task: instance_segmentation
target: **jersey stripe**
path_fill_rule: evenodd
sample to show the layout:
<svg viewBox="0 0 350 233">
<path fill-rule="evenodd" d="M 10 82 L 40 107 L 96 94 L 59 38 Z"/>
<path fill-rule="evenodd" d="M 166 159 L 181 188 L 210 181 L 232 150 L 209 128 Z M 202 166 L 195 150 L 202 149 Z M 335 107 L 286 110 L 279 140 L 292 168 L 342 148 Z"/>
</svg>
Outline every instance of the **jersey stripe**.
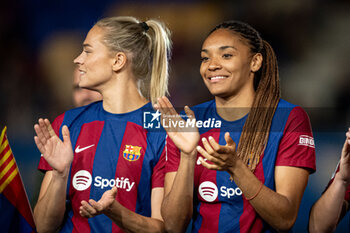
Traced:
<svg viewBox="0 0 350 233">
<path fill-rule="evenodd" d="M 135 211 L 136 207 L 137 197 L 137 192 L 131 192 L 131 189 L 138 189 L 140 181 L 141 173 L 143 169 L 143 162 L 147 148 L 147 131 L 142 128 L 141 126 L 131 122 L 128 122 L 125 129 L 122 142 L 120 148 L 118 162 L 115 177 L 118 177 L 123 180 L 123 188 L 118 189 L 117 197 L 116 198 L 118 202 L 123 203 L 123 206 L 127 208 L 132 211 Z M 113 232 L 122 232 L 116 224 L 113 224 L 112 229 Z M 138 193 L 143 192 L 140 189 Z M 145 194 L 149 197 L 151 194 Z M 129 174 L 132 172 L 132 176 Z"/>
<path fill-rule="evenodd" d="M 256 215 L 257 215 L 252 205 L 243 197 L 242 199 L 243 201 L 243 212 L 239 219 L 240 227 L 240 232 L 246 232 L 257 233 L 262 231 L 263 223 L 261 219 L 262 218 L 257 218 Z M 264 172 L 263 168 L 262 163 L 258 163 L 258 164 L 254 173 L 259 180 L 264 183 L 265 181 Z M 259 159 L 263 159 L 263 154 Z"/>
<path fill-rule="evenodd" d="M 79 213 L 79 209 L 82 200 L 88 201 L 90 197 L 90 193 L 91 185 L 93 185 L 93 180 L 90 180 L 91 184 L 87 189 L 82 190 L 78 190 L 72 185 L 76 184 L 80 184 L 80 180 L 78 176 L 74 177 L 76 173 L 83 170 L 90 173 L 90 179 L 92 176 L 93 164 L 95 153 L 99 140 L 104 124 L 104 122 L 96 121 L 84 124 L 81 128 L 80 135 L 85 135 L 85 137 L 78 137 L 76 144 L 74 158 L 72 163 L 70 179 L 71 178 L 69 194 L 72 205 L 72 210 L 74 214 L 72 218 L 73 227 L 72 232 L 90 232 L 90 227 L 88 223 L 88 219 L 82 217 Z M 95 146 L 77 153 L 77 147 L 83 148 L 90 145 L 95 145 Z M 81 183 L 87 182 L 86 177 L 81 177 Z M 89 132 L 94 132 L 94 134 L 89 134 Z M 86 135 L 90 135 L 87 138 Z"/>
<path fill-rule="evenodd" d="M 203 218 L 201 223 L 201 227 L 198 232 L 201 233 L 209 233 L 216 232 L 218 231 L 219 219 L 220 218 L 216 217 L 220 215 L 221 208 L 221 204 L 217 204 L 213 205 L 209 203 L 205 202 L 202 202 L 202 204 L 200 206 L 199 214 L 202 216 L 206 216 L 206 218 Z"/>
<path fill-rule="evenodd" d="M 111 121 L 105 121 L 103 132 L 101 134 L 99 144 L 96 150 L 95 157 L 93 164 L 93 177 L 99 181 L 95 183 L 94 189 L 90 192 L 90 198 L 98 201 L 106 191 L 117 185 L 115 179 L 115 172 L 119 159 L 118 155 L 123 136 L 123 133 L 126 126 L 126 122 L 121 122 L 118 125 L 118 130 L 115 130 Z M 92 232 L 97 232 L 103 229 L 107 232 L 111 231 L 114 225 L 111 219 L 105 215 L 101 214 L 89 219 L 89 222 Z M 107 146 L 111 144 L 116 146 L 114 147 Z M 118 191 L 119 194 L 119 188 Z"/>
</svg>

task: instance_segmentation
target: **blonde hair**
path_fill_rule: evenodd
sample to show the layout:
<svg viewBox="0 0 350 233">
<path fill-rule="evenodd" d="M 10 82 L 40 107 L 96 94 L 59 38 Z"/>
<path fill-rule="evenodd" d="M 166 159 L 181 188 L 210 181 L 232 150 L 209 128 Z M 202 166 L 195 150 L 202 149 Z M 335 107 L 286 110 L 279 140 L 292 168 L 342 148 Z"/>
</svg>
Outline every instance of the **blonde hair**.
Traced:
<svg viewBox="0 0 350 233">
<path fill-rule="evenodd" d="M 112 17 L 99 20 L 95 25 L 104 29 L 105 29 L 104 41 L 103 41 L 108 48 L 113 51 L 118 51 L 127 53 L 131 55 L 132 70 L 134 74 L 138 79 L 139 89 L 142 95 L 153 103 L 156 103 L 157 98 L 168 94 L 168 88 L 169 68 L 168 61 L 171 55 L 171 46 L 172 46 L 169 29 L 161 22 L 153 19 L 142 22 L 133 17 Z"/>
</svg>

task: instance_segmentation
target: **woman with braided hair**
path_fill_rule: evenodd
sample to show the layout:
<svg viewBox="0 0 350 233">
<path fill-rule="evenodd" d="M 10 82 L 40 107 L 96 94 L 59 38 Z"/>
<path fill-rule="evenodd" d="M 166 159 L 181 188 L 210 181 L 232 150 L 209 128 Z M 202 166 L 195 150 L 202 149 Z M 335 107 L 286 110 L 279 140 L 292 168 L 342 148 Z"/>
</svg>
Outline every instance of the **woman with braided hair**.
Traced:
<svg viewBox="0 0 350 233">
<path fill-rule="evenodd" d="M 72 109 L 57 117 L 51 125 L 48 119 L 40 119 L 34 127 L 36 134 L 34 140 L 42 155 L 38 168 L 45 173 L 37 203 L 34 210 L 34 218 L 38 232 L 110 232 L 164 232 L 164 225 L 160 211 L 164 192 L 165 141 L 166 135 L 165 130 L 151 131 L 144 128 L 142 118 L 145 112 L 153 110 L 152 103 L 167 93 L 168 75 L 168 61 L 171 45 L 169 31 L 160 21 L 152 20 L 141 22 L 133 17 L 112 17 L 99 20 L 88 33 L 83 44 L 83 51 L 73 62 L 77 64 L 80 74 L 79 87 L 93 90 L 102 94 L 102 100 L 82 107 Z"/>
<path fill-rule="evenodd" d="M 182 119 L 176 112 L 166 97 L 161 97 L 155 107 L 161 111 L 164 122 L 177 121 L 177 124 L 167 124 L 166 128 L 168 135 L 164 201 L 162 205 L 162 213 L 166 229 L 172 232 L 180 232 L 185 230 L 191 218 L 193 219 L 192 232 L 260 232 L 287 231 L 291 229 L 297 217 L 299 207 L 308 179 L 309 174 L 315 171 L 315 152 L 310 123 L 307 114 L 299 107 L 280 99 L 279 77 L 276 57 L 270 45 L 262 39 L 257 31 L 247 24 L 236 21 L 226 21 L 214 28 L 202 44 L 200 73 L 205 84 L 215 99 L 189 109 L 186 105 L 187 119 Z"/>
</svg>

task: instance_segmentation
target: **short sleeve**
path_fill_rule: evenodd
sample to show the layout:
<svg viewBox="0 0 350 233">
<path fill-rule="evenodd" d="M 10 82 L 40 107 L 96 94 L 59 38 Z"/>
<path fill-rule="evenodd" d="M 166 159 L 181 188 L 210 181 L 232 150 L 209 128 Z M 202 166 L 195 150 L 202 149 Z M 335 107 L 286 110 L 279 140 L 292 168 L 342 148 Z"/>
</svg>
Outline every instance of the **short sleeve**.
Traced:
<svg viewBox="0 0 350 233">
<path fill-rule="evenodd" d="M 155 166 L 153 170 L 152 179 L 152 188 L 163 187 L 164 187 L 164 180 L 165 172 L 164 174 L 165 164 L 165 146 L 164 146 L 160 157 L 159 160 Z"/>
<path fill-rule="evenodd" d="M 53 129 L 57 136 L 59 136 L 59 131 L 62 124 L 64 118 L 64 114 L 63 114 L 59 116 L 51 123 Z M 38 167 L 38 170 L 45 172 L 45 171 L 52 170 L 51 166 L 50 166 L 44 158 L 45 157 L 41 156 Z"/>
<path fill-rule="evenodd" d="M 166 144 L 166 158 L 165 173 L 177 171 L 179 166 L 180 160 L 180 155 L 181 155 L 180 151 L 176 146 L 172 140 L 167 135 Z"/>
<path fill-rule="evenodd" d="M 315 145 L 310 122 L 309 118 L 305 111 L 300 107 L 295 107 L 291 112 L 288 118 L 284 131 L 283 136 L 280 142 L 276 162 L 276 166 L 289 166 L 305 168 L 309 170 L 311 174 L 316 171 Z"/>
</svg>

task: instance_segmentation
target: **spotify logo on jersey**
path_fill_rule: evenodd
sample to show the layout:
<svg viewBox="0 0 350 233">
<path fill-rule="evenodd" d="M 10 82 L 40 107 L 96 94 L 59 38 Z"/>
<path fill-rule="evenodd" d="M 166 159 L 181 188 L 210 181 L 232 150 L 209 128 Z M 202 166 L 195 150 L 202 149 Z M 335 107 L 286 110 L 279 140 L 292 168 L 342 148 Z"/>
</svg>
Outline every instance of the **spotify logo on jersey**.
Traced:
<svg viewBox="0 0 350 233">
<path fill-rule="evenodd" d="M 205 201 L 212 202 L 217 199 L 218 193 L 218 189 L 216 185 L 212 182 L 208 181 L 204 181 L 206 182 L 201 183 L 199 187 L 199 193 L 200 195 Z"/>
<path fill-rule="evenodd" d="M 84 170 L 80 170 L 74 175 L 72 183 L 74 188 L 79 191 L 81 191 L 85 190 L 90 187 L 90 186 L 92 182 L 92 177 L 90 173 L 88 171 Z"/>
</svg>

